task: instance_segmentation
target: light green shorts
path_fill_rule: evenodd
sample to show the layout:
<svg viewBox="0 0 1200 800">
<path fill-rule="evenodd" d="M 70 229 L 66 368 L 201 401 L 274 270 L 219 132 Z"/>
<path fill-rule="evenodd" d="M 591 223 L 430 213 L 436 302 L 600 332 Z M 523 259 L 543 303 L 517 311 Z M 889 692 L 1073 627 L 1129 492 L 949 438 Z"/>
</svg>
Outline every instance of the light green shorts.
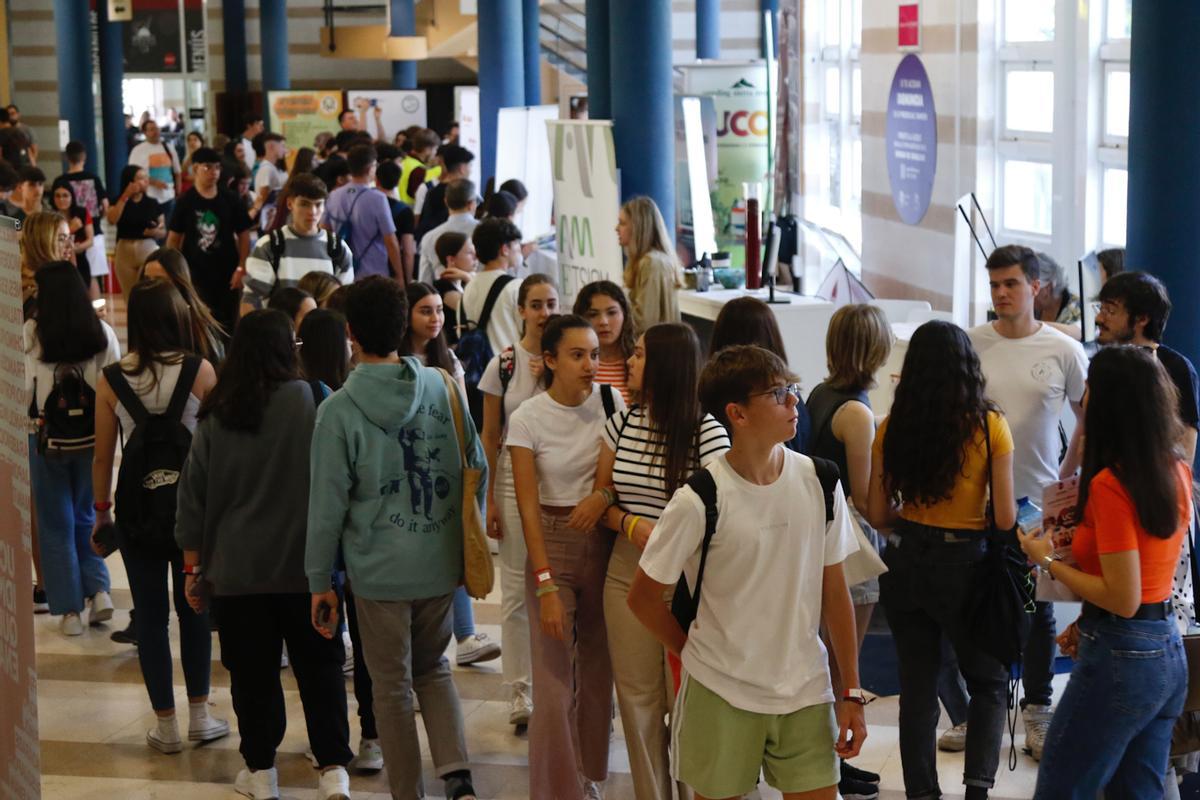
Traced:
<svg viewBox="0 0 1200 800">
<path fill-rule="evenodd" d="M 835 747 L 838 731 L 833 704 L 820 704 L 782 715 L 762 714 L 738 709 L 685 673 L 676 701 L 672 722 L 672 776 L 705 797 L 722 798 L 745 795 L 757 786 L 760 768 L 769 785 L 782 792 L 805 792 L 836 785 L 840 776 Z"/>
</svg>

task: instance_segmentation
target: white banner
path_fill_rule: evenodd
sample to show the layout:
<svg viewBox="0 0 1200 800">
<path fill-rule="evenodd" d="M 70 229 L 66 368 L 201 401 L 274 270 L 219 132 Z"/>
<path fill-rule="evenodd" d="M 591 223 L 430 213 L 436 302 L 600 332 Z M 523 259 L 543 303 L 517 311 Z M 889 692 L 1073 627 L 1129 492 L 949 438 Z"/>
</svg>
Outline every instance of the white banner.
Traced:
<svg viewBox="0 0 1200 800">
<path fill-rule="evenodd" d="M 500 109 L 498 117 L 496 172 L 495 182 L 497 190 L 506 180 L 519 179 L 528 190 L 528 197 L 514 221 L 521 230 L 525 241 L 532 241 L 550 232 L 553 228 L 552 178 L 549 143 L 545 133 L 545 123 L 558 119 L 558 108 L 554 105 Z"/>
<path fill-rule="evenodd" d="M 374 138 L 392 142 L 396 133 L 414 125 L 427 127 L 427 113 L 426 94 L 424 90 L 347 90 L 348 109 L 354 111 L 359 120 L 360 130 L 365 130 Z"/>
<path fill-rule="evenodd" d="M 481 196 L 485 187 L 481 183 L 481 134 L 479 100 L 479 90 L 477 86 L 459 86 L 454 88 L 455 118 L 459 126 L 458 144 L 471 152 L 476 158 L 471 162 L 470 177 Z"/>
<path fill-rule="evenodd" d="M 619 195 L 611 121 L 552 121 L 547 122 L 550 147 L 557 228 L 557 243 L 560 274 L 560 308 L 570 309 L 580 288 L 590 282 L 607 279 L 622 285 L 623 255 L 616 235 L 619 207 Z"/>
</svg>

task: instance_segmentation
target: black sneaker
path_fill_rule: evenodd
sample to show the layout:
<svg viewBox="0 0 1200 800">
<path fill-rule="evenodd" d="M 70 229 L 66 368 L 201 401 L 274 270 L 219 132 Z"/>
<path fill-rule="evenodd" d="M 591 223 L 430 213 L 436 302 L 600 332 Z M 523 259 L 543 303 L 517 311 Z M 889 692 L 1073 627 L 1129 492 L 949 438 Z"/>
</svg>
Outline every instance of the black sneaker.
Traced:
<svg viewBox="0 0 1200 800">
<path fill-rule="evenodd" d="M 879 796 L 879 785 L 847 778 L 843 778 L 838 785 L 838 792 L 843 800 L 877 800 Z"/>
<path fill-rule="evenodd" d="M 854 781 L 878 785 L 881 779 L 878 774 L 858 768 L 847 762 L 841 761 L 841 778 L 844 780 L 848 779 Z"/>
<path fill-rule="evenodd" d="M 131 611 L 129 625 L 124 629 L 113 632 L 110 636 L 111 641 L 126 644 L 137 646 L 138 642 L 136 629 L 132 611 Z"/>
<path fill-rule="evenodd" d="M 45 591 L 39 586 L 35 586 L 33 590 L 33 610 L 35 614 L 49 614 L 49 609 L 48 600 Z"/>
</svg>

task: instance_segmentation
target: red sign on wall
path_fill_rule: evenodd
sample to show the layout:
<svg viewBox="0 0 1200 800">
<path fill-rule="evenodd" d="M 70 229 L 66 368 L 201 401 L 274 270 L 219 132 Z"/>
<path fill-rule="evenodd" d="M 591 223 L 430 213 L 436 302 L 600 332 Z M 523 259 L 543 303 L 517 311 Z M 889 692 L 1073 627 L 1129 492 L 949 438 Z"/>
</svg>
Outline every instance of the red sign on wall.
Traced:
<svg viewBox="0 0 1200 800">
<path fill-rule="evenodd" d="M 903 48 L 910 48 L 914 49 L 920 47 L 920 36 L 919 3 L 901 3 L 898 8 L 898 47 Z"/>
</svg>

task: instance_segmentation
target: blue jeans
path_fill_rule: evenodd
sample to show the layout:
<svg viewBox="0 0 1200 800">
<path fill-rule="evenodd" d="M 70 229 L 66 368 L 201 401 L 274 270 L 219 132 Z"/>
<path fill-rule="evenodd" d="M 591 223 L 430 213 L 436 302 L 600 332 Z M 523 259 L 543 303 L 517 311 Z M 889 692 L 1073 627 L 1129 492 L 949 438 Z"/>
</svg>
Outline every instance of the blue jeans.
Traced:
<svg viewBox="0 0 1200 800">
<path fill-rule="evenodd" d="M 475 635 L 476 631 L 473 609 L 470 598 L 464 587 L 460 586 L 454 593 L 452 606 L 453 634 L 456 642 Z"/>
<path fill-rule="evenodd" d="M 173 665 L 168 634 L 170 595 L 168 588 L 168 572 L 173 585 L 174 606 L 179 620 L 182 665 L 188 698 L 207 696 L 209 692 L 211 665 L 211 636 L 207 613 L 197 615 L 188 604 L 184 592 L 184 583 L 182 553 L 178 552 L 169 559 L 145 551 L 122 540 L 120 552 L 125 565 L 136 612 L 135 621 L 138 639 L 138 655 L 144 681 L 154 710 L 162 711 L 174 709 Z"/>
<path fill-rule="evenodd" d="M 35 436 L 30 436 L 30 475 L 34 502 L 38 523 L 38 539 L 46 591 L 51 614 L 82 613 L 86 598 L 111 587 L 106 562 L 91 549 L 91 535 L 95 519 L 91 473 L 93 454 L 91 449 L 69 453 L 41 455 L 37 451 Z"/>
<path fill-rule="evenodd" d="M 1128 620 L 1106 615 L 1102 618 L 1081 618 L 1079 622 L 1079 652 L 1069 682 L 1050 724 L 1038 777 L 1034 800 L 1094 800 L 1102 788 L 1106 799 L 1162 798 L 1173 726 L 1182 709 L 1187 688 L 1187 669 L 1182 642 L 1172 618 L 1164 621 Z"/>
</svg>

